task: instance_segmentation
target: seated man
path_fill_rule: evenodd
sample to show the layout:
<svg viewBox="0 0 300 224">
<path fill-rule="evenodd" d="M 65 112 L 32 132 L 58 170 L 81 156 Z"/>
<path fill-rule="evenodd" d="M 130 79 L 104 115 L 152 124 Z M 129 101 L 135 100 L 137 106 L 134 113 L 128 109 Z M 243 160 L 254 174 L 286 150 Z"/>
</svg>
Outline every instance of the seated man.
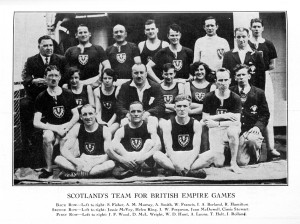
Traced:
<svg viewBox="0 0 300 224">
<path fill-rule="evenodd" d="M 116 131 L 113 141 L 112 140 L 113 146 L 112 150 L 108 150 L 108 155 L 119 163 L 113 171 L 113 175 L 118 179 L 121 179 L 132 176 L 136 174 L 147 175 L 156 175 L 155 164 L 152 155 L 157 151 L 161 149 L 161 145 L 160 140 L 157 134 L 157 128 L 156 123 L 143 121 L 142 117 L 145 112 L 142 103 L 138 101 L 134 101 L 136 102 L 131 103 L 129 107 L 130 122 Z"/>
<path fill-rule="evenodd" d="M 171 118 L 170 120 L 160 120 L 160 128 L 162 129 L 164 142 L 166 151 L 166 154 L 158 151 L 154 155 L 154 160 L 166 170 L 165 175 L 170 175 L 175 174 L 183 176 L 187 176 L 201 178 L 207 177 L 205 171 L 196 166 L 197 162 L 201 155 L 199 155 L 200 149 L 202 127 L 198 121 L 192 118 L 188 115 L 191 103 L 189 96 L 185 95 L 178 95 L 175 99 L 175 106 L 176 116 Z"/>
<path fill-rule="evenodd" d="M 67 170 L 67 172 L 63 171 L 60 175 L 60 179 L 74 178 L 91 177 L 106 173 L 114 168 L 115 164 L 111 159 L 110 161 L 106 152 L 109 147 L 111 147 L 111 133 L 109 132 L 107 127 L 100 125 L 96 122 L 96 108 L 88 103 L 81 108 L 81 118 L 84 124 L 76 123 L 67 135 L 67 140 L 61 150 L 61 156 L 57 156 L 54 163 Z M 77 147 L 76 140 L 78 139 L 79 153 Z"/>
<path fill-rule="evenodd" d="M 227 69 L 222 68 L 216 71 L 216 80 L 217 90 L 207 93 L 203 102 L 203 118 L 201 122 L 209 128 L 209 136 L 210 150 L 202 154 L 202 161 L 200 161 L 204 167 L 206 167 L 213 163 L 215 166 L 220 167 L 224 166 L 225 158 L 224 152 L 225 150 L 225 143 L 229 141 L 229 146 L 231 153 L 231 159 L 230 163 L 232 172 L 241 173 L 241 170 L 238 166 L 236 161 L 239 142 L 240 126 L 241 100 L 239 96 L 228 89 L 231 82 L 230 73 Z"/>
<path fill-rule="evenodd" d="M 265 131 L 267 126 L 270 115 L 264 91 L 256 87 L 249 84 L 249 80 L 251 79 L 250 68 L 246 65 L 238 65 L 235 69 L 235 80 L 237 81 L 238 85 L 231 87 L 231 90 L 241 96 L 242 105 L 241 132 L 239 147 L 237 157 L 237 161 L 238 165 L 243 166 L 247 165 L 250 163 L 255 163 L 259 160 L 261 153 L 261 147 L 263 139 L 264 139 L 262 135 Z"/>
<path fill-rule="evenodd" d="M 35 111 L 33 124 L 35 128 L 43 129 L 43 146 L 44 154 L 47 166 L 47 169 L 42 169 L 43 173 L 39 175 L 39 178 L 47 178 L 53 175 L 52 169 L 52 165 L 53 145 L 59 144 L 61 148 L 66 140 L 64 137 L 73 126 L 77 122 L 79 117 L 78 112 L 77 105 L 73 95 L 71 91 L 62 88 L 58 86 L 61 76 L 60 72 L 55 65 L 51 65 L 46 68 L 44 77 L 47 85 L 47 89 L 40 93 L 37 97 L 35 103 Z"/>
</svg>

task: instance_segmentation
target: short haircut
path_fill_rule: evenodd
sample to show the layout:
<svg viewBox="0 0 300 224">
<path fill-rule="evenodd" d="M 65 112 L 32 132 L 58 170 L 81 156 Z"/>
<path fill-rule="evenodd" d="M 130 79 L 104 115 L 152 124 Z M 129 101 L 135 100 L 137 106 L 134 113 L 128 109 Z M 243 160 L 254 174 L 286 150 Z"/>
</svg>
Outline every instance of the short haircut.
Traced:
<svg viewBox="0 0 300 224">
<path fill-rule="evenodd" d="M 151 19 L 148 19 L 145 23 L 145 25 L 149 25 L 154 24 L 156 25 L 155 20 Z"/>
<path fill-rule="evenodd" d="M 235 66 L 233 70 L 235 74 L 242 69 L 247 69 L 248 74 L 250 70 L 250 67 L 244 64 L 239 64 Z"/>
<path fill-rule="evenodd" d="M 104 73 L 109 76 L 113 78 L 113 81 L 116 81 L 118 77 L 117 73 L 112 69 L 110 68 L 108 68 L 104 70 L 102 76 L 101 74 L 100 80 L 103 81 L 103 77 Z"/>
<path fill-rule="evenodd" d="M 43 35 L 45 36 L 41 36 L 38 40 L 38 44 L 39 44 L 43 41 L 41 40 L 52 40 L 53 43 L 53 39 L 48 35 Z"/>
<path fill-rule="evenodd" d="M 130 110 L 131 105 L 138 104 L 140 104 L 142 107 L 144 111 L 144 107 L 142 102 L 138 101 L 132 101 L 134 102 L 130 103 L 129 108 L 129 112 Z"/>
<path fill-rule="evenodd" d="M 196 62 L 195 62 L 191 65 L 190 70 L 191 68 L 191 73 L 194 77 L 195 75 L 195 71 L 198 70 L 199 66 L 201 66 L 201 64 L 204 68 L 206 72 L 205 77 L 206 80 L 210 82 L 214 80 L 210 80 L 211 78 L 212 71 L 207 64 L 203 62 L 198 61 Z"/>
<path fill-rule="evenodd" d="M 89 32 L 89 27 L 85 24 L 80 24 L 79 26 L 78 24 L 77 31 L 78 33 L 78 28 L 81 27 L 87 27 L 87 28 Z"/>
<path fill-rule="evenodd" d="M 176 32 L 180 32 L 181 34 L 181 28 L 178 24 L 174 23 L 168 26 L 168 33 L 169 33 L 171 29 Z"/>
<path fill-rule="evenodd" d="M 44 74 L 44 76 L 47 76 L 47 73 L 50 71 L 55 70 L 59 72 L 60 75 L 60 71 L 56 65 L 50 65 L 46 67 Z"/>
<path fill-rule="evenodd" d="M 164 72 L 168 72 L 169 69 L 174 69 L 175 74 L 176 72 L 175 66 L 171 63 L 167 63 L 163 65 L 163 70 Z"/>
<path fill-rule="evenodd" d="M 186 100 L 190 102 L 188 103 L 191 103 L 191 96 L 189 95 L 184 94 L 180 94 L 176 96 L 174 102 L 175 100 L 175 105 L 177 101 L 178 102 Z"/>
<path fill-rule="evenodd" d="M 262 27 L 264 26 L 263 21 L 261 18 L 254 18 L 252 19 L 251 19 L 250 23 L 250 27 L 252 27 L 253 23 L 261 23 Z"/>
<path fill-rule="evenodd" d="M 94 109 L 94 112 L 96 112 L 96 107 L 94 105 L 88 104 L 86 104 L 82 106 L 80 111 L 82 112 L 83 109 L 86 108 L 90 107 Z M 82 114 L 82 113 L 81 112 L 81 114 Z"/>
<path fill-rule="evenodd" d="M 211 16 L 209 16 L 205 18 L 203 24 L 204 25 L 206 24 L 204 23 L 208 20 L 215 20 L 215 25 L 218 25 L 218 23 L 215 17 Z"/>
<path fill-rule="evenodd" d="M 229 70 L 225 68 L 221 68 L 217 70 L 216 73 L 216 81 L 217 79 L 217 74 L 221 72 L 227 72 L 229 76 L 230 79 L 230 74 L 231 74 Z"/>
<path fill-rule="evenodd" d="M 142 63 L 135 63 L 132 67 L 132 72 L 134 68 L 138 66 L 143 66 L 144 67 L 146 72 L 147 72 L 147 67 Z"/>
<path fill-rule="evenodd" d="M 249 36 L 249 30 L 247 28 L 243 27 L 238 27 L 236 28 L 235 28 L 234 32 L 234 36 L 236 36 L 236 32 L 239 32 L 237 31 L 242 32 L 246 31 Z"/>
</svg>

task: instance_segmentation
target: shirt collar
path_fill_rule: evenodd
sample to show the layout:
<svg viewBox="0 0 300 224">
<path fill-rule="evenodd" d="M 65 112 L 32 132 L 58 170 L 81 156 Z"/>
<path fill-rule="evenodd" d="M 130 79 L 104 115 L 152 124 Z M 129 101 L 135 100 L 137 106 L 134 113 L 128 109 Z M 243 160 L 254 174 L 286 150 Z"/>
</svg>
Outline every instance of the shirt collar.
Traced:
<svg viewBox="0 0 300 224">
<path fill-rule="evenodd" d="M 146 80 L 145 85 L 142 90 L 148 89 L 152 88 L 151 87 L 147 79 Z M 130 84 L 130 86 L 135 87 L 137 90 L 138 88 L 133 80 L 132 80 Z"/>
<path fill-rule="evenodd" d="M 250 92 L 251 88 L 251 86 L 249 85 L 245 88 L 244 89 L 244 93 L 246 94 Z M 242 88 L 239 86 L 238 85 L 239 94 L 241 92 Z"/>
<path fill-rule="evenodd" d="M 244 51 L 247 52 L 245 53 L 249 52 L 253 53 L 254 52 L 249 45 L 249 43 Z M 241 50 L 237 47 L 235 47 L 232 52 L 236 52 L 243 51 Z"/>
</svg>

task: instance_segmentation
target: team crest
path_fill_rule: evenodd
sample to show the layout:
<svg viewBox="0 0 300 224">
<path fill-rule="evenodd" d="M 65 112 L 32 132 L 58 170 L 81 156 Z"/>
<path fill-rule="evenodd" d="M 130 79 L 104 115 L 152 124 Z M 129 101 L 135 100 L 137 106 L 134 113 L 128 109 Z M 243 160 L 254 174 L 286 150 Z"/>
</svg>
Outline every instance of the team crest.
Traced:
<svg viewBox="0 0 300 224">
<path fill-rule="evenodd" d="M 126 60 L 126 53 L 118 53 L 116 56 L 118 62 L 120 63 L 124 63 Z"/>
<path fill-rule="evenodd" d="M 256 67 L 253 65 L 252 64 L 249 68 L 250 68 L 249 71 L 250 69 L 249 73 L 252 75 L 255 74 Z"/>
<path fill-rule="evenodd" d="M 173 64 L 175 68 L 176 71 L 179 71 L 182 67 L 183 65 L 182 60 L 173 60 Z"/>
<path fill-rule="evenodd" d="M 140 138 L 131 138 L 130 141 L 131 145 L 134 149 L 135 150 L 137 151 L 141 149 L 142 145 L 142 139 Z"/>
<path fill-rule="evenodd" d="M 196 92 L 195 95 L 196 100 L 198 101 L 202 101 L 205 95 L 205 93 L 200 92 Z"/>
<path fill-rule="evenodd" d="M 79 55 L 78 58 L 79 63 L 82 65 L 83 65 L 87 64 L 88 60 L 88 55 Z"/>
<path fill-rule="evenodd" d="M 257 112 L 258 107 L 255 105 L 254 105 L 249 108 L 253 111 L 251 111 L 252 114 L 256 114 Z"/>
<path fill-rule="evenodd" d="M 53 107 L 53 114 L 56 116 L 54 117 L 61 118 L 62 118 L 65 112 L 64 106 L 55 106 L 57 107 Z"/>
<path fill-rule="evenodd" d="M 227 113 L 227 109 L 219 109 L 219 107 L 216 111 L 217 116 L 219 114 L 223 114 Z"/>
<path fill-rule="evenodd" d="M 95 149 L 95 143 L 93 143 L 85 142 L 84 145 L 85 150 L 90 153 L 92 153 Z"/>
<path fill-rule="evenodd" d="M 221 49 L 217 49 L 217 53 L 220 59 L 222 58 L 225 52 L 225 51 L 222 47 Z"/>
<path fill-rule="evenodd" d="M 82 99 L 74 99 L 76 100 L 76 104 L 79 106 L 82 105 Z"/>
<path fill-rule="evenodd" d="M 164 95 L 164 102 L 167 104 L 171 104 L 173 101 L 173 95 Z"/>
<path fill-rule="evenodd" d="M 103 101 L 103 106 L 108 109 L 108 110 L 112 108 L 112 102 L 108 101 L 104 102 Z"/>
<path fill-rule="evenodd" d="M 182 134 L 178 135 L 178 142 L 182 147 L 186 147 L 190 141 L 190 137 L 189 134 Z"/>
</svg>

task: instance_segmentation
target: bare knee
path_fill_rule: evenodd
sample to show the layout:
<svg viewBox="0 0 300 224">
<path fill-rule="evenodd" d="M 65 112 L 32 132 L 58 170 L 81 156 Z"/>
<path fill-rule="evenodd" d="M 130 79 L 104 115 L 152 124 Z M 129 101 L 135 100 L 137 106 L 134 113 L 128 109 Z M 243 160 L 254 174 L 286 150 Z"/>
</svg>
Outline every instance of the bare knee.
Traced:
<svg viewBox="0 0 300 224">
<path fill-rule="evenodd" d="M 113 160 L 110 160 L 106 161 L 106 164 L 109 169 L 113 169 L 115 166 L 115 162 Z"/>
<path fill-rule="evenodd" d="M 230 126 L 232 127 L 228 127 L 227 132 L 228 138 L 232 141 L 239 141 L 240 128 L 237 126 Z"/>
<path fill-rule="evenodd" d="M 147 139 L 144 144 L 144 147 L 146 147 L 149 148 L 147 147 L 152 148 L 154 145 L 154 143 L 152 139 Z"/>
<path fill-rule="evenodd" d="M 219 153 L 217 154 L 215 154 L 214 157 L 214 165 L 219 168 L 224 166 L 225 158 L 225 156 L 223 154 Z"/>
<path fill-rule="evenodd" d="M 153 154 L 153 158 L 156 162 L 160 163 L 162 161 L 162 157 L 163 157 L 166 155 L 160 151 L 158 151 Z"/>
<path fill-rule="evenodd" d="M 44 131 L 43 136 L 43 143 L 46 144 L 52 144 L 55 140 L 55 136 L 53 132 L 49 130 L 45 130 L 47 131 Z"/>
<path fill-rule="evenodd" d="M 54 161 L 54 163 L 60 166 L 62 163 L 63 165 L 64 160 L 65 161 L 67 160 L 62 156 L 58 155 L 58 157 L 57 155 Z"/>
</svg>

